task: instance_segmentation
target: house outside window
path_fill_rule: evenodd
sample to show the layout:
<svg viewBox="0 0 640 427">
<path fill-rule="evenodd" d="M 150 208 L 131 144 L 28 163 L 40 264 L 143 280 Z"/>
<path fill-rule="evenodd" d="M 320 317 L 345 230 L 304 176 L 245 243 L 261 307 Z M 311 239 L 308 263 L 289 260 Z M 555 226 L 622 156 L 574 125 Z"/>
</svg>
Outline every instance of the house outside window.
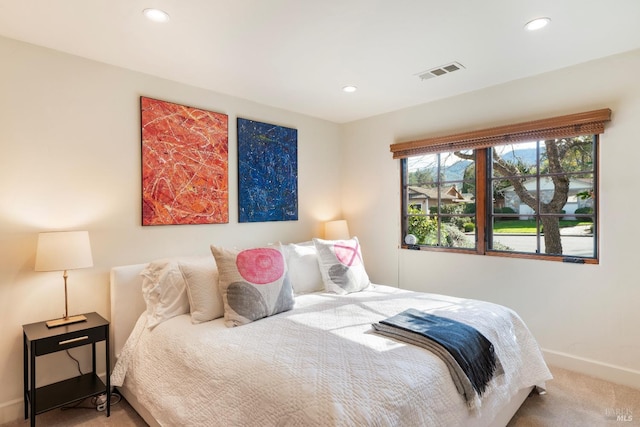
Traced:
<svg viewBox="0 0 640 427">
<path fill-rule="evenodd" d="M 575 211 L 593 209 L 594 201 L 592 197 L 584 197 L 583 193 L 593 191 L 594 184 L 591 180 L 570 178 L 568 199 L 563 209 L 564 218 L 569 219 L 573 219 L 581 215 Z M 504 206 L 512 209 L 519 214 L 521 219 L 531 218 L 534 213 L 533 209 L 521 201 L 512 185 L 502 190 L 504 201 Z M 542 202 L 548 202 L 551 198 L 553 194 L 553 183 L 550 177 L 546 177 L 541 180 L 540 185 L 541 192 L 540 196 Z M 524 186 L 528 192 L 535 192 L 537 181 L 531 178 L 525 181 Z"/>
<path fill-rule="evenodd" d="M 597 264 L 598 258 L 598 178 L 597 174 L 599 136 L 604 130 L 604 122 L 610 121 L 610 110 L 606 109 L 468 133 L 392 145 L 391 150 L 401 162 L 403 220 L 401 234 L 402 242 L 407 234 L 415 235 L 418 243 L 410 249 L 453 251 L 484 255 L 519 257 Z"/>
<path fill-rule="evenodd" d="M 437 153 L 410 157 L 402 164 L 407 170 L 407 181 L 403 186 L 409 208 L 406 214 L 406 234 L 412 234 L 416 236 L 419 244 L 438 247 L 463 248 L 475 248 L 475 168 L 473 160 L 464 159 L 453 153 Z M 467 151 L 464 155 L 473 158 L 473 151 Z"/>
</svg>

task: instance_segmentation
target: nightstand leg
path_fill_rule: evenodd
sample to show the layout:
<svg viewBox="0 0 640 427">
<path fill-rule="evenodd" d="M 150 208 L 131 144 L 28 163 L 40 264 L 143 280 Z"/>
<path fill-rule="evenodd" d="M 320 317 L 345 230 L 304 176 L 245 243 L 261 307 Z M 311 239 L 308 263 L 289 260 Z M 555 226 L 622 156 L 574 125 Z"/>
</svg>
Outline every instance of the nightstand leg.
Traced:
<svg viewBox="0 0 640 427">
<path fill-rule="evenodd" d="M 28 386 L 29 367 L 28 362 L 28 350 L 26 334 L 23 331 L 23 388 L 24 410 L 24 415 L 25 421 L 28 417 L 29 411 L 28 412 L 29 406 L 27 395 L 28 391 L 29 391 Z"/>
<path fill-rule="evenodd" d="M 31 427 L 35 427 L 36 405 L 36 365 L 35 346 L 35 342 L 31 340 L 30 353 L 30 379 L 30 423 Z"/>
<path fill-rule="evenodd" d="M 96 353 L 95 351 L 96 345 L 94 341 L 91 346 L 92 348 L 92 371 L 95 375 L 96 373 Z"/>
<path fill-rule="evenodd" d="M 107 417 L 111 416 L 110 415 L 111 397 L 110 374 L 110 357 L 109 336 L 109 326 L 107 326 L 107 330 L 105 342 L 105 348 L 106 370 L 106 381 L 107 407 L 106 411 L 107 413 Z"/>
</svg>

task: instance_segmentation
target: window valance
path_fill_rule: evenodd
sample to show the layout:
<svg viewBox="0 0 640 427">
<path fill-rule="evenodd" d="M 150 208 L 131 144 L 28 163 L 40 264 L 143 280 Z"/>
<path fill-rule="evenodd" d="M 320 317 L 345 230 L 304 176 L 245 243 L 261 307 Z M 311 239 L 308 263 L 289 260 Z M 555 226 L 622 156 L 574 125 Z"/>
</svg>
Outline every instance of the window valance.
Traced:
<svg viewBox="0 0 640 427">
<path fill-rule="evenodd" d="M 598 110 L 526 122 L 444 136 L 391 144 L 390 149 L 394 159 L 398 159 L 428 153 L 457 151 L 481 148 L 517 142 L 534 141 L 593 134 L 600 134 L 604 132 L 604 123 L 611 120 L 611 110 L 607 108 Z"/>
</svg>

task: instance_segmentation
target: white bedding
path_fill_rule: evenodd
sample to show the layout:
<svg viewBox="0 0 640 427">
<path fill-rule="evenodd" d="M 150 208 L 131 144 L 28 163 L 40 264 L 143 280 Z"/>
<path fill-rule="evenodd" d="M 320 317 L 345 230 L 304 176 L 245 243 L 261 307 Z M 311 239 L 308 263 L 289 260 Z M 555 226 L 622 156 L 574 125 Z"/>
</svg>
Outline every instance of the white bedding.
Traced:
<svg viewBox="0 0 640 427">
<path fill-rule="evenodd" d="M 472 325 L 493 343 L 505 373 L 494 378 L 483 395 L 477 414 L 490 421 L 516 391 L 535 385 L 542 387 L 551 377 L 536 342 L 518 315 L 507 308 L 490 303 L 432 294 L 423 294 L 373 284 L 368 290 L 343 296 L 325 293 L 298 296 L 293 310 L 235 328 L 226 328 L 221 319 L 193 325 L 188 314 L 175 317 L 150 330 L 145 327 L 146 315 L 142 315 L 118 358 L 112 377 L 112 385 L 126 385 L 161 425 L 172 426 L 229 425 L 234 426 L 455 426 L 466 424 L 470 415 L 463 397 L 456 390 L 445 364 L 427 350 L 373 334 L 370 325 L 408 308 L 424 310 Z"/>
</svg>

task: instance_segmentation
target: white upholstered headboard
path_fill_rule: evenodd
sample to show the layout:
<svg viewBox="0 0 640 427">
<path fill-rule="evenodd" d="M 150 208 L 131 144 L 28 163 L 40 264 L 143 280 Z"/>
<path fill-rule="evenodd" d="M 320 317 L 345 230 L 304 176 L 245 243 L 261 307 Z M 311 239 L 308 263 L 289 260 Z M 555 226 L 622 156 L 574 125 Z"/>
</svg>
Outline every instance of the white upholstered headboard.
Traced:
<svg viewBox="0 0 640 427">
<path fill-rule="evenodd" d="M 147 264 L 137 264 L 131 265 L 114 267 L 111 269 L 110 278 L 111 318 L 111 346 L 113 350 L 113 356 L 118 356 L 141 314 L 146 310 L 146 305 L 142 295 L 142 280 L 140 273 Z M 115 362 L 116 358 L 112 356 L 111 360 Z"/>
</svg>

